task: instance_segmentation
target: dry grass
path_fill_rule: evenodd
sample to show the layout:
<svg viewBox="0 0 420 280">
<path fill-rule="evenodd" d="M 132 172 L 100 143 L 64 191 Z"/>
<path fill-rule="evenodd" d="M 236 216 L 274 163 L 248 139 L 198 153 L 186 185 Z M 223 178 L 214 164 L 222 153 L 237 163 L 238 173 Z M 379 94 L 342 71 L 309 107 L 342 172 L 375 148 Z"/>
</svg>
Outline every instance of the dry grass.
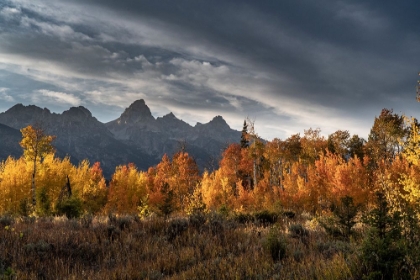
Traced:
<svg viewBox="0 0 420 280">
<path fill-rule="evenodd" d="M 174 218 L 168 221 L 158 218 L 143 220 L 133 217 L 87 217 L 77 220 L 68 220 L 64 218 L 17 219 L 9 225 L 0 227 L 0 277 L 22 279 L 357 279 L 357 260 L 353 244 L 333 241 L 324 232 L 310 230 L 302 236 L 289 233 L 290 223 L 280 220 L 275 225 L 267 226 L 251 223 L 243 224 L 215 215 L 207 215 L 204 223 L 200 226 L 191 223 L 185 218 Z M 283 240 L 286 247 L 285 257 L 278 261 L 274 260 L 267 249 L 267 241 L 270 234 Z"/>
</svg>

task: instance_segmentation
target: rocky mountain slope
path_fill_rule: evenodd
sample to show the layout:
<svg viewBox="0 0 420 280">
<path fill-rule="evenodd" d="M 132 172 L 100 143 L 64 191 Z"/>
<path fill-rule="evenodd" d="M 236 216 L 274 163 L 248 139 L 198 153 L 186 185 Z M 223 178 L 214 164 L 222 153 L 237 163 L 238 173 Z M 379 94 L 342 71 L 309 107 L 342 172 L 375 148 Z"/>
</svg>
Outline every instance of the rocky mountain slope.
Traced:
<svg viewBox="0 0 420 280">
<path fill-rule="evenodd" d="M 54 144 L 60 157 L 69 156 L 75 165 L 82 159 L 87 159 L 92 163 L 97 161 L 101 162 L 105 176 L 110 177 L 114 171 L 116 166 L 121 164 L 134 163 L 141 169 L 145 170 L 149 167 L 157 164 L 165 153 L 171 156 L 178 151 L 183 148 L 193 156 L 201 169 L 215 167 L 223 150 L 230 143 L 240 141 L 240 132 L 231 129 L 221 116 L 217 116 L 213 120 L 206 124 L 197 123 L 194 127 L 179 119 L 172 112 L 162 117 L 154 118 L 144 100 L 137 100 L 126 109 L 118 119 L 105 124 L 98 121 L 89 110 L 83 107 L 73 107 L 61 114 L 52 113 L 46 108 L 41 108 L 33 105 L 25 106 L 19 103 L 0 115 L 0 160 L 4 160 L 9 154 L 17 157 L 23 154 L 18 143 L 21 138 L 20 129 L 31 124 L 36 124 L 45 129 L 46 133 L 57 136 Z"/>
<path fill-rule="evenodd" d="M 22 150 L 19 144 L 19 143 L 21 139 L 21 135 L 20 131 L 5 125 L 1 124 L 0 125 L 0 159 L 5 159 L 9 156 L 11 156 L 17 158 L 21 156 L 22 154 Z"/>
<path fill-rule="evenodd" d="M 211 168 L 212 159 L 218 158 L 221 153 L 230 143 L 240 141 L 240 131 L 232 130 L 221 116 L 217 116 L 213 120 L 206 124 L 197 123 L 194 127 L 179 119 L 172 112 L 162 117 L 154 118 L 144 100 L 137 100 L 126 109 L 119 118 L 106 124 L 115 137 L 128 145 L 137 147 L 141 151 L 159 159 L 166 153 L 170 155 L 183 147 L 193 156 L 201 168 Z"/>
<path fill-rule="evenodd" d="M 115 139 L 111 132 L 107 129 L 105 125 L 92 116 L 89 110 L 83 107 L 73 107 L 61 114 L 51 113 L 48 109 L 44 109 L 34 106 L 25 106 L 18 104 L 7 111 L 0 114 L 0 123 L 10 126 L 18 130 L 30 124 L 36 124 L 40 126 L 45 130 L 47 134 L 55 135 L 56 139 L 53 143 L 57 150 L 57 155 L 61 157 L 68 155 L 73 163 L 77 165 L 80 160 L 87 159 L 92 163 L 97 161 L 101 162 L 102 167 L 105 175 L 109 177 L 114 171 L 117 165 L 133 162 L 140 168 L 145 169 L 154 163 L 153 159 L 148 155 Z M 1 141 L 0 146 L 7 146 Z M 17 144 L 21 138 L 20 132 Z"/>
</svg>

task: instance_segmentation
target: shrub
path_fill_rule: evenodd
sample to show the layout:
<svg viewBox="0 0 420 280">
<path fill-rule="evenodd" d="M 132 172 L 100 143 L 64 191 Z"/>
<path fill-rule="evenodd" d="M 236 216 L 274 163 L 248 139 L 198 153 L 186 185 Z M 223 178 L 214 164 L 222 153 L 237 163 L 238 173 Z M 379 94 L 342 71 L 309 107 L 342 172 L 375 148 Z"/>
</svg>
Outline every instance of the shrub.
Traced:
<svg viewBox="0 0 420 280">
<path fill-rule="evenodd" d="M 334 240 L 334 241 L 321 242 L 317 242 L 316 244 L 316 248 L 319 253 L 320 253 L 325 257 L 329 259 L 333 257 L 335 255 L 339 253 L 343 253 L 343 255 L 347 255 L 351 253 L 352 253 L 353 250 L 348 242 L 346 242 L 338 240 Z"/>
<path fill-rule="evenodd" d="M 168 219 L 169 215 L 175 210 L 174 201 L 174 193 L 172 189 L 171 191 L 169 184 L 165 182 L 162 187 L 161 191 L 164 196 L 164 199 L 162 203 L 158 205 L 158 208 L 161 214 L 161 215 L 165 217 L 165 219 Z"/>
<path fill-rule="evenodd" d="M 291 224 L 288 229 L 289 231 L 290 236 L 294 238 L 304 238 L 308 237 L 309 233 L 307 229 L 301 224 Z"/>
<path fill-rule="evenodd" d="M 90 213 L 86 213 L 88 214 L 83 215 L 80 221 L 82 226 L 82 227 L 86 228 L 89 228 L 92 224 L 94 216 Z"/>
<path fill-rule="evenodd" d="M 225 218 L 227 218 L 229 215 L 230 210 L 229 209 L 227 205 L 225 204 L 223 204 L 219 209 L 219 211 L 218 211 L 220 214 L 221 215 Z"/>
<path fill-rule="evenodd" d="M 278 261 L 286 257 L 286 242 L 284 236 L 280 235 L 277 229 L 275 228 L 271 228 L 265 240 L 263 245 L 264 247 L 269 253 L 273 261 Z"/>
<path fill-rule="evenodd" d="M 14 218 L 12 216 L 8 215 L 2 215 L 4 216 L 0 216 L 0 223 L 1 227 L 5 228 L 4 227 L 12 225 L 14 222 Z"/>
<path fill-rule="evenodd" d="M 39 216 L 46 216 L 50 215 L 51 211 L 51 202 L 47 192 L 47 188 L 43 187 L 37 192 L 36 207 L 36 211 Z"/>
<path fill-rule="evenodd" d="M 18 214 L 25 217 L 29 216 L 31 211 L 31 206 L 28 199 L 26 198 L 19 201 L 19 205 Z"/>
<path fill-rule="evenodd" d="M 110 241 L 113 241 L 119 238 L 121 233 L 121 230 L 112 225 L 111 225 L 109 226 L 108 226 L 106 230 L 107 230 L 107 236 Z"/>
<path fill-rule="evenodd" d="M 151 213 L 151 212 L 149 204 L 149 195 L 146 195 L 146 196 L 142 198 L 140 202 L 140 206 L 137 207 L 138 212 L 138 216 L 141 218 L 148 218 Z"/>
<path fill-rule="evenodd" d="M 244 213 L 240 212 L 240 213 L 235 214 L 234 219 L 237 222 L 243 224 L 249 223 L 254 221 L 254 217 L 250 214 L 248 213 Z"/>
<path fill-rule="evenodd" d="M 285 217 L 291 219 L 293 219 L 296 215 L 294 211 L 286 210 L 288 211 L 285 211 L 281 214 Z"/>
<path fill-rule="evenodd" d="M 271 212 L 270 212 L 267 210 L 262 210 L 264 211 L 257 212 L 254 214 L 255 220 L 265 225 L 270 224 L 274 224 L 277 220 L 278 216 L 277 213 Z"/>
<path fill-rule="evenodd" d="M 366 270 L 366 279 L 392 279 L 396 277 L 403 279 L 410 279 L 409 275 L 403 275 L 405 266 L 405 257 L 408 251 L 405 241 L 401 235 L 401 214 L 397 211 L 391 212 L 387 201 L 383 193 L 377 192 L 376 208 L 371 211 L 364 219 L 365 223 L 371 226 L 371 229 L 363 242 L 361 250 L 361 258 Z"/>
<path fill-rule="evenodd" d="M 43 240 L 40 240 L 36 243 L 30 243 L 24 246 L 25 251 L 29 253 L 35 253 L 40 256 L 44 256 L 46 254 L 51 250 L 52 250 L 52 245 L 48 243 Z"/>
<path fill-rule="evenodd" d="M 209 216 L 209 228 L 212 234 L 215 235 L 219 235 L 223 233 L 225 229 L 224 225 L 225 221 L 225 217 L 217 213 L 211 213 Z"/>
<path fill-rule="evenodd" d="M 129 228 L 129 227 L 133 222 L 133 221 L 132 217 L 128 216 L 120 216 L 116 218 L 115 222 L 116 226 L 118 226 L 119 229 L 122 230 Z"/>
<path fill-rule="evenodd" d="M 340 204 L 337 206 L 332 204 L 332 211 L 337 218 L 338 218 L 337 225 L 340 230 L 342 235 L 347 239 L 353 234 L 352 228 L 356 223 L 356 216 L 359 210 L 360 206 L 354 204 L 352 197 L 348 196 L 340 197 Z"/>
<path fill-rule="evenodd" d="M 188 221 L 185 219 L 173 219 L 175 220 L 171 220 L 168 226 L 167 231 L 168 241 L 172 241 L 178 236 L 188 229 Z"/>
<path fill-rule="evenodd" d="M 343 236 L 343 234 L 341 230 L 338 226 L 337 224 L 338 224 L 337 218 L 334 216 L 328 216 L 326 217 L 322 217 L 319 219 L 318 220 L 319 225 L 321 225 L 323 229 L 324 228 L 328 235 L 329 235 L 334 238 L 342 238 Z"/>
<path fill-rule="evenodd" d="M 189 216 L 189 222 L 191 226 L 197 229 L 198 229 L 203 226 L 206 222 L 206 215 L 202 212 L 196 212 L 198 211 L 191 213 Z"/>
<path fill-rule="evenodd" d="M 79 198 L 75 197 L 71 197 L 71 198 L 66 199 L 58 203 L 56 207 L 56 211 L 58 215 L 65 215 L 68 219 L 77 218 L 81 216 L 82 212 L 82 202 Z"/>
</svg>

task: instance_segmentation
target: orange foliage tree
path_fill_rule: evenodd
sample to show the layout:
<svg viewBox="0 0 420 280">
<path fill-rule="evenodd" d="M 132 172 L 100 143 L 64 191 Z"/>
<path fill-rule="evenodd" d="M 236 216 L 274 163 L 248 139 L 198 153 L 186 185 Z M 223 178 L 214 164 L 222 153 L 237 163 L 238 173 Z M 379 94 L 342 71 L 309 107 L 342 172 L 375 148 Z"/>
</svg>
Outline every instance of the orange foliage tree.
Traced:
<svg viewBox="0 0 420 280">
<path fill-rule="evenodd" d="M 137 213 L 142 199 L 147 196 L 147 174 L 141 171 L 138 171 L 134 164 L 127 164 L 129 165 L 118 166 L 112 177 L 109 188 L 107 203 L 105 207 L 107 211 L 112 212 L 132 214 Z"/>
</svg>

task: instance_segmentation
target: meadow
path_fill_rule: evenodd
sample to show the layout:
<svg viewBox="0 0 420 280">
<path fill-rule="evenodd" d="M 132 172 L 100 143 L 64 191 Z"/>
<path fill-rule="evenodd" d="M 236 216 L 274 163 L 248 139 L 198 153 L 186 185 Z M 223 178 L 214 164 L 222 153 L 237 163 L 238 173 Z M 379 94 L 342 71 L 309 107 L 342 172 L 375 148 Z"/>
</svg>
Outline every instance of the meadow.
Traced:
<svg viewBox="0 0 420 280">
<path fill-rule="evenodd" d="M 77 219 L 68 219 L 64 217 L 24 218 L 15 218 L 3 216 L 0 221 L 0 271 L 4 279 L 209 279 L 361 279 L 362 273 L 358 257 L 358 237 L 347 241 L 331 237 L 309 214 L 291 218 L 284 215 L 266 212 L 253 215 L 226 215 L 219 213 L 195 214 L 188 217 L 174 217 L 167 219 L 160 217 L 141 219 L 136 216 L 87 216 Z M 364 231 L 362 226 L 358 230 L 359 235 Z"/>
</svg>

